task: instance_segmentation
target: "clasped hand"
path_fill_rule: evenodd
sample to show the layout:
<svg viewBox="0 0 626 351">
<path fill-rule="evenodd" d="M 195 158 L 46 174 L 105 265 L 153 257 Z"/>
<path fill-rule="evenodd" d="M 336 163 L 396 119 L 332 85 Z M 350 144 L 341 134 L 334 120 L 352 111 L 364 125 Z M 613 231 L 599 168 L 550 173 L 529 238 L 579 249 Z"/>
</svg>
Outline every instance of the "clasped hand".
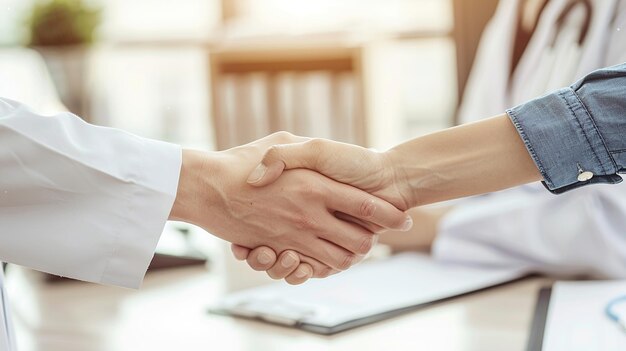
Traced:
<svg viewBox="0 0 626 351">
<path fill-rule="evenodd" d="M 178 193 L 170 218 L 199 225 L 211 233 L 232 243 L 235 256 L 240 259 L 247 259 L 251 266 L 258 270 L 267 270 L 270 276 L 277 279 L 285 278 L 289 283 L 298 284 L 312 277 L 324 277 L 350 267 L 361 260 L 370 250 L 377 240 L 377 234 L 385 229 L 408 230 L 412 224 L 410 217 L 403 212 L 407 208 L 400 192 L 385 186 L 380 180 L 386 169 L 383 160 L 371 151 L 361 156 L 372 159 L 350 159 L 354 154 L 342 155 L 314 154 L 317 141 L 280 132 L 246 145 L 220 152 L 183 151 L 183 163 Z M 337 174 L 324 174 L 323 164 L 340 163 L 348 159 L 352 161 L 347 166 L 363 163 L 362 169 L 351 167 L 350 179 L 343 179 Z M 303 169 L 282 171 L 303 166 L 296 162 L 313 162 L 319 162 L 318 172 Z M 304 146 L 308 153 L 305 157 L 301 157 L 299 148 Z M 371 172 L 370 166 L 378 167 L 377 172 Z"/>
</svg>

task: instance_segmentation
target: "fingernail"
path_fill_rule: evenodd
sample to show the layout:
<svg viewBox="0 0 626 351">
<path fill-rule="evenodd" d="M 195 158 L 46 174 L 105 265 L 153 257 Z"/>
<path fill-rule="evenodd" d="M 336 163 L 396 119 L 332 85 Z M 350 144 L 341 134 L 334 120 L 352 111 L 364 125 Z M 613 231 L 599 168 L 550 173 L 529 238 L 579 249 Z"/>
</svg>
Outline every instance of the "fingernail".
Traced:
<svg viewBox="0 0 626 351">
<path fill-rule="evenodd" d="M 259 254 L 258 259 L 259 263 L 264 264 L 262 265 L 269 264 L 271 261 L 271 256 L 266 253 L 263 252 Z"/>
<path fill-rule="evenodd" d="M 303 278 L 307 276 L 308 274 L 307 270 L 303 268 L 299 268 L 295 273 L 295 276 L 298 278 Z"/>
<path fill-rule="evenodd" d="M 261 179 L 265 174 L 267 170 L 267 166 L 266 166 L 262 163 L 261 162 L 254 170 L 250 175 L 247 181 L 249 183 L 255 183 L 261 180 Z"/>
<path fill-rule="evenodd" d="M 411 217 L 407 217 L 407 218 L 404 224 L 402 229 L 403 231 L 407 231 L 411 229 L 413 225 L 413 221 Z"/>
<path fill-rule="evenodd" d="M 288 268 L 292 266 L 296 261 L 296 257 L 294 257 L 294 254 L 289 253 L 283 257 L 281 261 L 281 265 L 286 268 Z"/>
</svg>

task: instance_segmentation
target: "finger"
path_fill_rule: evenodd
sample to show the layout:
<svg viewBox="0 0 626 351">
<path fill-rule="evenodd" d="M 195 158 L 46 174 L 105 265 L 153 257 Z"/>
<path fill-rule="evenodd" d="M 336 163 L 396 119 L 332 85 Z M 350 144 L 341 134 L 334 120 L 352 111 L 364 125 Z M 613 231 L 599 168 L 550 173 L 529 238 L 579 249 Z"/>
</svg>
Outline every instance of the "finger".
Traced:
<svg viewBox="0 0 626 351">
<path fill-rule="evenodd" d="M 270 247 L 261 246 L 252 250 L 248 256 L 247 261 L 248 265 L 253 269 L 259 271 L 264 271 L 270 269 L 276 262 L 276 253 Z"/>
<path fill-rule="evenodd" d="M 316 170 L 316 164 L 319 153 L 314 152 L 315 147 L 321 142 L 312 143 L 308 141 L 306 142 L 271 146 L 265 153 L 261 162 L 250 175 L 247 181 L 250 184 L 256 186 L 263 186 L 273 183 L 282 173 L 285 169 L 302 168 L 307 168 L 312 170 Z"/>
<path fill-rule="evenodd" d="M 338 219 L 359 225 L 360 226 L 373 233 L 379 234 L 387 231 L 387 229 L 372 223 L 363 221 L 341 212 L 335 212 L 334 214 Z"/>
<path fill-rule="evenodd" d="M 325 278 L 331 275 L 335 274 L 339 272 L 339 270 L 334 269 L 324 264 L 317 260 L 299 253 L 301 263 L 306 263 L 310 265 L 313 269 L 313 273 L 312 278 Z"/>
<path fill-rule="evenodd" d="M 335 244 L 322 238 L 317 238 L 307 245 L 303 245 L 297 250 L 300 252 L 309 257 L 314 257 L 322 263 L 332 268 L 340 271 L 344 271 L 360 261 L 363 258 Z"/>
<path fill-rule="evenodd" d="M 294 272 L 287 276 L 285 279 L 286 282 L 292 285 L 296 285 L 301 284 L 312 278 L 313 274 L 313 268 L 309 264 L 305 263 L 301 263 Z"/>
<path fill-rule="evenodd" d="M 412 218 L 407 214 L 399 210 L 394 206 L 372 195 L 345 184 L 340 184 L 334 183 L 331 190 L 334 196 L 328 196 L 326 201 L 328 206 L 334 210 L 339 211 L 366 222 L 369 222 L 385 228 L 393 230 L 406 231 L 410 230 L 413 224 Z"/>
<path fill-rule="evenodd" d="M 231 244 L 231 250 L 233 254 L 236 259 L 241 261 L 245 260 L 248 256 L 251 250 L 245 247 L 234 244 Z"/>
<path fill-rule="evenodd" d="M 318 235 L 319 237 L 335 244 L 357 255 L 367 255 L 373 246 L 376 234 L 375 234 L 355 224 L 344 221 L 334 218 L 328 222 L 332 229 L 331 231 L 320 231 Z"/>
<path fill-rule="evenodd" d="M 313 271 L 313 278 L 324 278 L 337 273 L 339 270 L 334 269 L 323 263 L 317 260 L 303 254 L 299 254 L 301 263 L 307 263 L 312 267 Z"/>
<path fill-rule="evenodd" d="M 298 267 L 300 263 L 299 257 L 297 253 L 291 250 L 286 250 L 280 254 L 279 258 L 273 266 L 267 270 L 267 274 L 274 279 L 281 279 L 285 278 L 294 272 Z"/>
</svg>

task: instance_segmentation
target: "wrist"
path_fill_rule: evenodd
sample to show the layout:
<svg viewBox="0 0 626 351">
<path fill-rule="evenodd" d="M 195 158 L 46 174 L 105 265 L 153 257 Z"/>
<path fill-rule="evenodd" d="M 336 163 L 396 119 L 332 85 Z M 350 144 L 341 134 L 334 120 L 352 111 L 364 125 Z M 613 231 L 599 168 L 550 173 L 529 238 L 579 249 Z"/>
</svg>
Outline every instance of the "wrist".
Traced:
<svg viewBox="0 0 626 351">
<path fill-rule="evenodd" d="M 202 206 L 206 206 L 207 202 L 211 202 L 209 194 L 211 194 L 214 187 L 211 181 L 211 176 L 215 175 L 218 168 L 217 162 L 211 153 L 194 150 L 184 149 L 182 153 L 182 162 L 177 193 L 169 218 L 171 220 L 183 221 L 194 224 L 200 224 Z"/>
<path fill-rule="evenodd" d="M 429 190 L 437 187 L 441 180 L 430 161 L 427 153 L 422 153 L 420 149 L 421 143 L 414 143 L 409 149 L 400 145 L 393 148 L 385 152 L 385 158 L 396 188 L 401 193 L 407 204 L 408 208 L 412 208 L 429 203 L 427 194 Z"/>
<path fill-rule="evenodd" d="M 416 206 L 500 190 L 541 179 L 538 171 L 513 125 L 505 114 L 481 121 L 444 130 L 420 137 L 389 150 L 388 157 L 402 191 L 406 193 L 411 206 Z"/>
</svg>

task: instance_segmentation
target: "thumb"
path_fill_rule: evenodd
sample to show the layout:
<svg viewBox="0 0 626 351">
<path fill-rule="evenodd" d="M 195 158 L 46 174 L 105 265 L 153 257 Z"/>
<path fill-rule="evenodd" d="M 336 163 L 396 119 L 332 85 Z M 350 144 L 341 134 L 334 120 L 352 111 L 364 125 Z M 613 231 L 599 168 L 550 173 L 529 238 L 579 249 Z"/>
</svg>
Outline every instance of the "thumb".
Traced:
<svg viewBox="0 0 626 351">
<path fill-rule="evenodd" d="M 247 182 L 254 186 L 261 187 L 272 183 L 278 179 L 284 170 L 299 168 L 306 168 L 316 170 L 315 166 L 317 157 L 313 151 L 312 153 L 313 148 L 310 141 L 301 143 L 285 144 L 271 146 L 265 153 L 261 162 L 250 175 Z"/>
</svg>

